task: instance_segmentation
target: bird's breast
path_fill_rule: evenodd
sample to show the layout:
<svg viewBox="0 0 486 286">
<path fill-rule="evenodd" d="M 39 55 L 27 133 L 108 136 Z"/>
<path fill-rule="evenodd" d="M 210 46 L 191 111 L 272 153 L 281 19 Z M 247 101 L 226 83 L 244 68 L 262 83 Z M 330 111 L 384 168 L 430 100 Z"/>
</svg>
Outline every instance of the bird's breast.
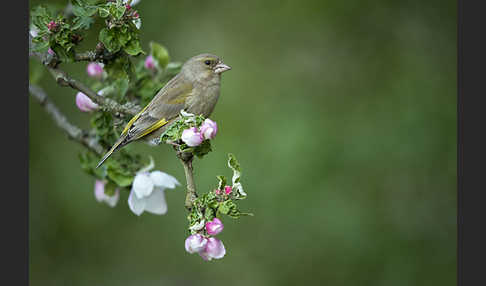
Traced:
<svg viewBox="0 0 486 286">
<path fill-rule="evenodd" d="M 196 86 L 192 95 L 188 98 L 187 103 L 187 111 L 194 114 L 201 115 L 208 118 L 213 111 L 219 97 L 220 91 L 219 85 L 212 85 L 210 86 Z"/>
</svg>

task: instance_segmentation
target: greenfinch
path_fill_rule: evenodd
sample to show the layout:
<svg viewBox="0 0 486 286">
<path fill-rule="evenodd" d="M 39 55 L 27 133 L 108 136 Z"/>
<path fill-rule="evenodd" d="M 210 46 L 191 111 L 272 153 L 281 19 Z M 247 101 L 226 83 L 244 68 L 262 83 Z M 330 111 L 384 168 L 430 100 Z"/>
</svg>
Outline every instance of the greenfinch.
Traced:
<svg viewBox="0 0 486 286">
<path fill-rule="evenodd" d="M 181 110 L 190 113 L 207 117 L 212 113 L 219 97 L 220 91 L 221 74 L 226 71 L 232 68 L 227 65 L 217 56 L 210 54 L 201 54 L 191 58 L 183 64 L 181 71 L 168 82 L 141 111 L 132 118 L 126 125 L 119 138 L 109 151 L 105 154 L 98 164 L 97 168 L 117 150 L 130 143 L 137 140 L 142 139 L 157 143 L 160 136 L 170 124 L 176 120 Z"/>
</svg>

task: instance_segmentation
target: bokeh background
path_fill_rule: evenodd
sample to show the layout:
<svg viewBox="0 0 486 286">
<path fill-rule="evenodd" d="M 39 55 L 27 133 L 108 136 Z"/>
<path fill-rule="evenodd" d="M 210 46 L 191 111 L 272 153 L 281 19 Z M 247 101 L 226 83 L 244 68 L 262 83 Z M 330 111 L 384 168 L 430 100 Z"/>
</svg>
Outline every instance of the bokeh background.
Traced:
<svg viewBox="0 0 486 286">
<path fill-rule="evenodd" d="M 238 220 L 224 219 L 225 229 L 219 236 L 228 250 L 224 259 L 208 262 L 183 250 L 187 226 L 183 186 L 166 192 L 169 210 L 163 217 L 144 213 L 140 218 L 129 211 L 126 192 L 115 209 L 96 202 L 93 192 L 94 180 L 81 170 L 77 156 L 82 147 L 66 138 L 35 100 L 29 99 L 30 146 L 29 151 L 30 284 L 35 285 L 360 285 L 456 285 L 456 1 L 372 1 L 368 0 L 264 1 L 142 1 L 135 6 L 142 18 L 142 42 L 146 51 L 151 40 L 164 44 L 175 61 L 183 61 L 198 53 L 210 52 L 221 56 L 233 69 L 222 77 L 222 95 L 212 116 L 221 128 L 213 143 L 214 152 L 195 162 L 197 188 L 202 192 L 214 188 L 217 174 L 232 175 L 226 165 L 227 153 L 234 152 L 243 167 L 242 181 L 249 196 L 240 206 L 256 215 Z M 89 115 L 76 109 L 73 89 L 59 87 L 46 73 L 40 84 L 73 122 L 83 127 L 89 127 Z M 173 175 L 184 183 L 184 170 L 168 146 L 154 148 L 139 142 L 132 150 L 154 156 L 156 168 Z M 85 66 L 84 62 L 65 67 L 77 77 L 86 81 Z M 97 35 L 91 34 L 83 41 L 87 48 L 94 46 Z M 32 1 L 31 5 L 48 2 L 63 5 L 66 1 Z"/>
</svg>

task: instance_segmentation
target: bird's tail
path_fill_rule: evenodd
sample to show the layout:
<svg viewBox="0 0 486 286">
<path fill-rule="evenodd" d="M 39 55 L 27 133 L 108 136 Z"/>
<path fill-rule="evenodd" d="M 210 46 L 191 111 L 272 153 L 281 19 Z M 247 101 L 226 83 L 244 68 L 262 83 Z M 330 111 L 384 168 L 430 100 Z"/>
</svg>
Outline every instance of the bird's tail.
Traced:
<svg viewBox="0 0 486 286">
<path fill-rule="evenodd" d="M 96 167 L 97 168 L 101 166 L 104 162 L 106 160 L 111 156 L 113 152 L 114 152 L 119 148 L 123 147 L 126 144 L 123 144 L 127 136 L 127 134 L 125 134 L 121 136 L 120 137 L 108 152 L 105 154 Z"/>
</svg>

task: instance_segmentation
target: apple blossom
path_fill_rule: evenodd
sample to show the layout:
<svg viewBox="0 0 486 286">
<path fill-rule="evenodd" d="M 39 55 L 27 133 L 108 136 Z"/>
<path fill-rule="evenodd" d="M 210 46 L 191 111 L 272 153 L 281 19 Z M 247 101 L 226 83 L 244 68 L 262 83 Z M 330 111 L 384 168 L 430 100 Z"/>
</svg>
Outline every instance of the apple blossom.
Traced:
<svg viewBox="0 0 486 286">
<path fill-rule="evenodd" d="M 191 234 L 185 241 L 185 248 L 187 252 L 192 254 L 195 253 L 203 251 L 207 245 L 208 239 L 203 236 L 199 234 Z"/>
<path fill-rule="evenodd" d="M 95 182 L 94 191 L 95 197 L 98 202 L 104 202 L 110 206 L 111 207 L 115 207 L 119 199 L 119 190 L 117 187 L 113 196 L 108 196 L 110 195 L 105 194 L 105 188 L 106 182 L 100 180 L 96 180 Z"/>
<path fill-rule="evenodd" d="M 86 70 L 89 76 L 100 79 L 102 77 L 103 73 L 103 67 L 99 64 L 95 62 L 90 62 L 87 66 Z"/>
<path fill-rule="evenodd" d="M 220 233 L 223 230 L 224 226 L 220 219 L 216 218 L 215 218 L 211 221 L 206 223 L 206 230 L 209 235 L 216 235 Z"/>
<path fill-rule="evenodd" d="M 200 145 L 204 139 L 202 135 L 195 126 L 190 128 L 186 129 L 182 132 L 181 140 L 182 139 L 188 146 L 193 147 Z"/>
<path fill-rule="evenodd" d="M 76 95 L 76 104 L 79 109 L 84 112 L 89 112 L 97 109 L 98 107 L 99 106 L 95 103 L 87 96 L 83 93 L 82 92 L 78 92 Z"/>
<path fill-rule="evenodd" d="M 201 135 L 202 133 L 204 138 L 205 139 L 213 139 L 216 135 L 218 130 L 216 122 L 215 122 L 208 118 L 207 120 L 206 118 L 200 128 Z"/>
<path fill-rule="evenodd" d="M 167 204 L 165 200 L 165 195 L 164 190 L 168 188 L 172 189 L 181 184 L 173 177 L 160 171 L 154 171 L 150 172 L 141 172 L 136 175 L 132 184 L 132 188 L 128 200 L 129 206 L 133 213 L 139 216 L 145 211 L 155 214 L 162 215 L 167 212 Z"/>
<path fill-rule="evenodd" d="M 149 69 L 150 70 L 154 70 L 156 66 L 155 60 L 153 56 L 151 55 L 150 55 L 146 57 L 144 64 L 145 68 Z"/>
<path fill-rule="evenodd" d="M 199 252 L 199 254 L 204 260 L 209 261 L 213 259 L 218 259 L 223 258 L 226 253 L 225 247 L 224 246 L 221 240 L 219 240 L 213 237 L 207 238 L 207 242 L 206 246 L 203 251 Z"/>
</svg>

